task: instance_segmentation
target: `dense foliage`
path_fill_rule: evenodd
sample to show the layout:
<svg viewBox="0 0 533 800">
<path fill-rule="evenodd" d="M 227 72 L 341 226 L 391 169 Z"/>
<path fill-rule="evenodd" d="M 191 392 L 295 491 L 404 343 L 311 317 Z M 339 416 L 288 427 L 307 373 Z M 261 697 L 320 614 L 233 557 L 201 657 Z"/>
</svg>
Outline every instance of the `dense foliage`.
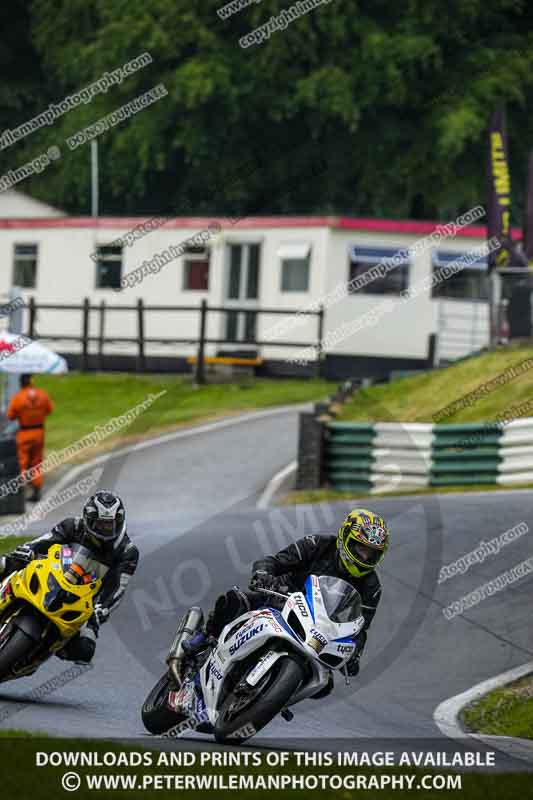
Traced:
<svg viewBox="0 0 533 800">
<path fill-rule="evenodd" d="M 153 56 L 153 63 L 45 128 L 0 152 L 0 175 L 58 144 L 63 156 L 40 175 L 26 179 L 20 188 L 76 214 L 89 212 L 90 163 L 88 143 L 70 153 L 65 138 L 162 82 L 169 95 L 99 137 L 103 213 L 242 213 L 333 212 L 366 215 L 448 219 L 485 199 L 485 134 L 490 112 L 502 101 L 507 101 L 513 183 L 514 221 L 519 221 L 525 186 L 527 154 L 533 143 L 533 118 L 528 112 L 533 102 L 533 6 L 526 0 L 409 0 L 334 0 L 301 17 L 260 45 L 242 49 L 238 39 L 290 6 L 290 0 L 260 0 L 224 21 L 216 14 L 224 0 L 56 0 L 12 0 L 1 7 L 0 84 L 0 130 L 12 129 L 146 50 Z"/>
</svg>

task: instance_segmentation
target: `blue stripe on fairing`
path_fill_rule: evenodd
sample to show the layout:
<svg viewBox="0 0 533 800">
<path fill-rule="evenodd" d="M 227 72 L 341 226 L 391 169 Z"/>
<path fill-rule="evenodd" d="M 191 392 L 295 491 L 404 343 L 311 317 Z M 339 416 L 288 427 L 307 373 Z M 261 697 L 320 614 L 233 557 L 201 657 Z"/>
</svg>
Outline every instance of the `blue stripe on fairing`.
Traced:
<svg viewBox="0 0 533 800">
<path fill-rule="evenodd" d="M 315 622 L 315 616 L 313 596 L 312 577 L 310 576 L 306 579 L 305 586 L 305 593 L 306 599 L 310 609 L 313 622 Z"/>
<path fill-rule="evenodd" d="M 300 641 L 299 637 L 297 637 L 293 630 L 290 627 L 283 618 L 280 612 L 277 609 L 269 608 L 267 610 L 271 612 L 276 619 L 277 622 L 294 638 Z"/>
<path fill-rule="evenodd" d="M 355 643 L 352 637 L 341 637 L 343 638 L 338 638 L 333 640 L 334 642 L 341 643 L 346 643 L 355 644 Z"/>
</svg>

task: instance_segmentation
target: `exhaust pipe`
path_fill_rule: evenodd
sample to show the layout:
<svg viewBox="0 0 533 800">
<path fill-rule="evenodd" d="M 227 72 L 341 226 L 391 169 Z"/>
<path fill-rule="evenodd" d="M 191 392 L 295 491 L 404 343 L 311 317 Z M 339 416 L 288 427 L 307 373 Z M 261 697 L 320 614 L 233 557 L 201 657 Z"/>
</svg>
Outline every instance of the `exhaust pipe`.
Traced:
<svg viewBox="0 0 533 800">
<path fill-rule="evenodd" d="M 167 661 L 170 671 L 179 687 L 181 684 L 181 673 L 184 657 L 183 643 L 191 638 L 203 624 L 203 613 L 200 607 L 191 607 L 181 620 L 178 630 L 170 648 Z"/>
</svg>

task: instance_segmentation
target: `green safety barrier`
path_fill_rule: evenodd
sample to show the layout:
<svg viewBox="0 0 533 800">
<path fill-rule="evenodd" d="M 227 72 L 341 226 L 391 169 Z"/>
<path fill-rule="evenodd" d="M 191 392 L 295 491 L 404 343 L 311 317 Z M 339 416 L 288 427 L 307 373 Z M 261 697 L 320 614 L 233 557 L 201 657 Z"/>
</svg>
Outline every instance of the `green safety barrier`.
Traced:
<svg viewBox="0 0 533 800">
<path fill-rule="evenodd" d="M 369 491 L 373 486 L 371 478 L 374 461 L 373 448 L 372 444 L 376 434 L 373 424 L 328 422 L 325 427 L 325 438 L 323 455 L 324 459 L 323 471 L 327 483 L 335 489 L 342 491 Z"/>
<path fill-rule="evenodd" d="M 501 472 L 502 461 L 501 446 L 503 428 L 490 423 L 470 423 L 461 425 L 453 424 L 434 425 L 429 429 L 430 443 L 423 451 L 428 463 L 425 475 L 428 486 L 460 485 L 496 483 Z M 379 476 L 383 482 L 383 476 L 376 467 L 376 427 L 370 423 L 327 422 L 325 426 L 323 454 L 323 474 L 328 485 L 342 491 L 359 491 L 372 489 L 376 484 Z M 423 463 L 422 451 L 415 445 L 415 432 L 420 432 L 420 426 L 413 430 L 413 444 L 402 446 L 394 437 L 400 431 L 404 434 L 409 431 L 409 423 L 390 430 L 391 464 L 396 457 L 405 471 L 409 474 L 409 456 L 416 462 L 417 452 L 422 453 L 418 464 Z M 387 430 L 382 426 L 378 447 L 388 450 Z M 421 472 L 412 470 L 413 476 Z M 430 447 L 430 458 L 426 457 Z"/>
</svg>

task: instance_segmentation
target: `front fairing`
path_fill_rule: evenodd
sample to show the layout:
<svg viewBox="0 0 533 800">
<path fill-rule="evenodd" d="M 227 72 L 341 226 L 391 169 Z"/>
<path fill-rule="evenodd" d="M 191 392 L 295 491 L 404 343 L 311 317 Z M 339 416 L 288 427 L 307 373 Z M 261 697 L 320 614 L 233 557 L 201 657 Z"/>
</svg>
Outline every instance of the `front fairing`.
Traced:
<svg viewBox="0 0 533 800">
<path fill-rule="evenodd" d="M 69 568 L 76 560 L 76 555 L 69 546 L 51 545 L 46 556 L 33 560 L 23 569 L 10 575 L 0 588 L 0 614 L 6 611 L 14 601 L 23 601 L 32 606 L 56 625 L 62 638 L 71 638 L 91 616 L 94 609 L 94 599 L 101 586 L 101 579 L 91 575 L 85 584 L 74 585 L 67 577 Z"/>
<path fill-rule="evenodd" d="M 214 725 L 217 719 L 224 681 L 234 663 L 242 661 L 274 641 L 278 650 L 284 651 L 283 643 L 287 643 L 286 653 L 290 651 L 291 646 L 299 646 L 299 640 L 284 622 L 279 612 L 273 609 L 266 608 L 252 612 L 247 612 L 225 627 L 220 636 L 217 647 L 200 670 L 200 685 L 206 709 L 210 722 Z"/>
<path fill-rule="evenodd" d="M 296 630 L 303 645 L 308 653 L 319 660 L 324 666 L 334 669 L 341 669 L 355 653 L 357 637 L 364 625 L 364 617 L 358 613 L 356 618 L 346 622 L 333 622 L 327 613 L 320 585 L 320 579 L 312 574 L 306 581 L 304 592 L 292 594 L 285 605 L 282 614 L 285 621 L 292 630 Z"/>
</svg>

